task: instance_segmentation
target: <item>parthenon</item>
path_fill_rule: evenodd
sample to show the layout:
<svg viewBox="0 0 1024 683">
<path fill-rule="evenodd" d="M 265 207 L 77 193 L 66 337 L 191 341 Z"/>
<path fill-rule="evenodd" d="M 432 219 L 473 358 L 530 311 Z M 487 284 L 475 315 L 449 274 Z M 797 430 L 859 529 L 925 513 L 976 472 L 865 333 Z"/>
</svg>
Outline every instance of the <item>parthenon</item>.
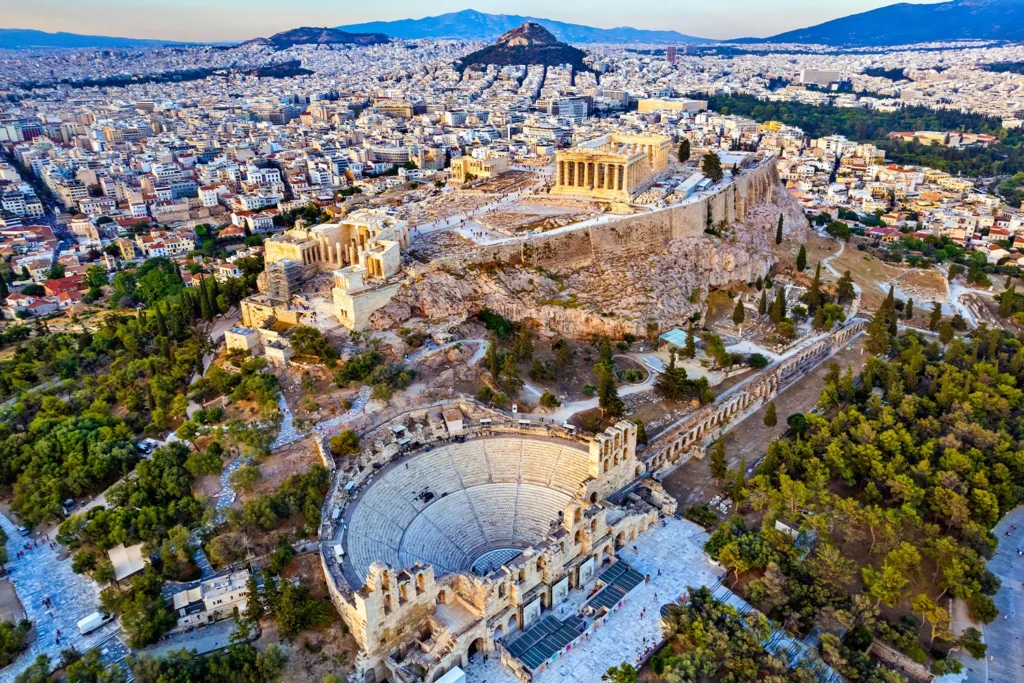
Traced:
<svg viewBox="0 0 1024 683">
<path fill-rule="evenodd" d="M 556 153 L 556 184 L 551 193 L 558 195 L 583 195 L 597 199 L 627 202 L 647 188 L 668 165 L 668 156 L 671 145 L 668 137 L 609 134 Z"/>
</svg>

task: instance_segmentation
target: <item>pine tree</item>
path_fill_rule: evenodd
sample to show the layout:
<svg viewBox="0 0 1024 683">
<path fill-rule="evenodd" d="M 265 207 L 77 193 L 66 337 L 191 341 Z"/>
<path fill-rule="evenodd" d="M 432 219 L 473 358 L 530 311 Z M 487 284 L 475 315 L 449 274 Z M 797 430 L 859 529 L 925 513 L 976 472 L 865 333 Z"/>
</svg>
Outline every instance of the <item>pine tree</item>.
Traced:
<svg viewBox="0 0 1024 683">
<path fill-rule="evenodd" d="M 743 302 L 741 296 L 737 302 L 732 315 L 732 320 L 735 325 L 740 325 L 744 322 L 745 316 L 745 312 Z"/>
<path fill-rule="evenodd" d="M 930 315 L 929 324 L 929 330 L 933 332 L 937 330 L 942 319 L 941 304 L 935 301 Z"/>
<path fill-rule="evenodd" d="M 912 298 L 909 298 L 906 304 L 904 311 L 905 317 L 908 321 L 912 319 L 914 310 L 914 302 Z"/>
<path fill-rule="evenodd" d="M 657 379 L 654 386 L 655 392 L 663 398 L 673 401 L 681 401 L 685 399 L 692 385 L 688 379 L 686 369 L 677 365 L 677 357 L 674 348 L 670 353 L 670 362 Z"/>
<path fill-rule="evenodd" d="M 759 302 L 758 309 L 759 314 L 763 316 L 767 313 L 768 304 L 767 303 L 767 294 L 766 290 L 762 290 L 761 295 Z"/>
<path fill-rule="evenodd" d="M 815 273 L 810 290 L 808 291 L 806 299 L 807 308 L 810 313 L 815 313 L 821 303 L 821 265 L 819 261 L 816 267 Z"/>
<path fill-rule="evenodd" d="M 998 310 L 998 315 L 1003 318 L 1007 318 L 1013 313 L 1015 293 L 1015 288 L 1012 284 L 1008 289 L 1001 294 Z"/>
<path fill-rule="evenodd" d="M 796 260 L 796 266 L 797 270 L 801 272 L 806 269 L 807 262 L 807 258 L 805 246 L 801 244 Z"/>
<path fill-rule="evenodd" d="M 781 244 L 783 237 L 783 232 L 784 216 L 780 213 L 778 220 L 776 233 L 775 240 L 776 245 Z"/>
<path fill-rule="evenodd" d="M 768 427 L 775 427 L 777 424 L 777 411 L 775 403 L 773 401 L 768 404 L 763 421 L 764 425 Z"/>
<path fill-rule="evenodd" d="M 837 283 L 837 300 L 842 306 L 852 300 L 856 297 L 856 292 L 852 278 L 852 273 L 848 270 L 843 275 Z"/>
<path fill-rule="evenodd" d="M 695 330 L 692 321 L 689 326 L 683 354 L 686 358 L 691 359 L 695 358 L 696 353 L 695 336 Z"/>
<path fill-rule="evenodd" d="M 713 445 L 711 451 L 709 459 L 709 469 L 712 477 L 718 482 L 724 481 L 728 474 L 728 469 L 725 448 L 724 437 L 720 437 Z"/>
<path fill-rule="evenodd" d="M 724 173 L 721 165 L 721 161 L 717 153 L 710 152 L 704 155 L 702 167 L 704 173 L 714 184 L 719 182 L 724 178 Z"/>
</svg>

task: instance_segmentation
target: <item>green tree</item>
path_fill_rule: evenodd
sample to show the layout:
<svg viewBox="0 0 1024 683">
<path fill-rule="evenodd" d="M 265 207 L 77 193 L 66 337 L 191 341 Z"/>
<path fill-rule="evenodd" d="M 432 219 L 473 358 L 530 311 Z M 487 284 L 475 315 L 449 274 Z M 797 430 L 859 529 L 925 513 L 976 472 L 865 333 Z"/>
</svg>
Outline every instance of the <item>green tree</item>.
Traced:
<svg viewBox="0 0 1024 683">
<path fill-rule="evenodd" d="M 709 458 L 709 470 L 713 478 L 719 483 L 728 477 L 728 470 L 724 437 L 719 437 L 712 446 Z"/>
<path fill-rule="evenodd" d="M 905 317 L 908 321 L 912 319 L 914 311 L 914 303 L 912 298 L 909 298 L 906 304 L 904 309 L 904 313 Z"/>
<path fill-rule="evenodd" d="M 766 314 L 768 309 L 767 298 L 767 294 L 766 290 L 762 290 L 761 295 L 758 306 L 758 313 L 762 316 Z"/>
<path fill-rule="evenodd" d="M 807 309 L 813 315 L 822 303 L 821 282 L 821 263 L 819 262 L 816 267 L 815 273 L 811 287 L 807 293 L 806 298 Z"/>
<path fill-rule="evenodd" d="M 781 244 L 783 237 L 784 214 L 780 213 L 777 224 L 777 228 L 775 238 L 775 244 L 777 245 Z"/>
<path fill-rule="evenodd" d="M 692 382 L 688 380 L 686 369 L 678 365 L 674 347 L 670 352 L 670 361 L 668 365 L 658 377 L 655 382 L 654 389 L 659 396 L 667 400 L 676 401 L 683 401 L 693 389 Z"/>
<path fill-rule="evenodd" d="M 867 328 L 868 338 L 865 344 L 865 348 L 870 354 L 883 355 L 888 353 L 891 345 L 891 341 L 889 331 L 889 325 L 887 319 L 887 311 L 883 305 L 874 315 Z"/>
<path fill-rule="evenodd" d="M 513 396 L 517 395 L 524 385 L 524 383 L 520 376 L 517 364 L 517 360 L 515 354 L 506 354 L 502 367 L 500 375 L 501 379 L 500 382 L 503 389 L 507 394 Z"/>
<path fill-rule="evenodd" d="M 646 445 L 648 442 L 648 438 L 644 422 L 638 419 L 635 423 L 637 427 L 637 445 Z"/>
<path fill-rule="evenodd" d="M 998 315 L 1003 318 L 1008 318 L 1013 312 L 1015 300 L 1015 286 L 1011 285 L 1009 289 L 1005 290 L 999 297 Z"/>
<path fill-rule="evenodd" d="M 801 244 L 798 254 L 796 258 L 796 267 L 798 271 L 802 271 L 806 269 L 807 263 L 807 257 L 805 245 Z"/>
<path fill-rule="evenodd" d="M 696 354 L 695 333 L 694 324 L 691 322 L 689 326 L 683 352 L 683 356 L 689 359 L 694 359 Z"/>
<path fill-rule="evenodd" d="M 732 315 L 732 320 L 735 325 L 742 325 L 745 318 L 745 311 L 741 295 L 737 302 Z"/>
<path fill-rule="evenodd" d="M 718 154 L 714 152 L 709 152 L 703 156 L 702 167 L 704 173 L 714 184 L 719 182 L 723 179 L 724 174 Z"/>
<path fill-rule="evenodd" d="M 933 332 L 937 330 L 942 319 L 941 305 L 939 302 L 935 302 L 932 309 L 929 320 L 929 330 Z"/>
<path fill-rule="evenodd" d="M 620 417 L 624 411 L 624 405 L 618 393 L 615 377 L 611 366 L 605 363 L 599 363 L 593 368 L 597 379 L 597 392 L 600 408 L 604 417 Z"/>
<path fill-rule="evenodd" d="M 601 676 L 601 680 L 611 683 L 637 683 L 638 678 L 638 674 L 633 665 L 624 662 L 619 665 L 611 667 Z"/>
<path fill-rule="evenodd" d="M 764 425 L 768 427 L 775 427 L 777 424 L 777 411 L 775 403 L 773 401 L 768 404 L 763 420 Z"/>
<path fill-rule="evenodd" d="M 843 275 L 837 283 L 836 288 L 837 300 L 842 306 L 855 299 L 856 295 L 855 287 L 852 278 L 852 273 L 848 270 Z"/>
<path fill-rule="evenodd" d="M 691 146 L 689 140 L 684 138 L 679 144 L 678 153 L 678 158 L 679 162 L 684 163 L 689 160 L 691 152 Z"/>
<path fill-rule="evenodd" d="M 345 429 L 338 434 L 330 438 L 330 446 L 332 453 L 336 456 L 341 456 L 358 455 L 361 449 L 360 444 L 360 437 L 351 429 Z"/>
</svg>

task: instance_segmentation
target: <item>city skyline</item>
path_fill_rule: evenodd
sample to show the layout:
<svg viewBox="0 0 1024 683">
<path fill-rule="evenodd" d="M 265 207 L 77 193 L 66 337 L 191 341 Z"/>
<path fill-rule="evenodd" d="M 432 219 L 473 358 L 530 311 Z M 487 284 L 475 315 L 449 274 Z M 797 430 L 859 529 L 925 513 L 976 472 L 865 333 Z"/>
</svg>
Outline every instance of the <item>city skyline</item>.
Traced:
<svg viewBox="0 0 1024 683">
<path fill-rule="evenodd" d="M 749 0 L 723 0 L 714 6 L 671 3 L 666 0 L 646 0 L 626 6 L 602 0 L 587 3 L 569 2 L 554 8 L 538 0 L 511 3 L 506 0 L 480 0 L 469 5 L 463 0 L 443 0 L 432 5 L 429 12 L 410 0 L 392 0 L 386 8 L 350 9 L 333 7 L 325 0 L 299 0 L 290 4 L 287 13 L 270 0 L 221 0 L 213 4 L 187 0 L 169 5 L 158 0 L 76 0 L 39 0 L 33 3 L 2 2 L 6 26 L 1 27 L 138 38 L 206 42 L 246 40 L 305 25 L 332 26 L 430 16 L 469 9 L 496 14 L 518 14 L 605 28 L 627 26 L 643 29 L 672 30 L 699 37 L 723 40 L 749 36 L 764 37 L 892 4 L 887 0 L 842 0 L 824 5 L 813 0 L 782 0 L 754 3 Z M 912 4 L 935 4 L 931 2 L 916 2 Z"/>
</svg>

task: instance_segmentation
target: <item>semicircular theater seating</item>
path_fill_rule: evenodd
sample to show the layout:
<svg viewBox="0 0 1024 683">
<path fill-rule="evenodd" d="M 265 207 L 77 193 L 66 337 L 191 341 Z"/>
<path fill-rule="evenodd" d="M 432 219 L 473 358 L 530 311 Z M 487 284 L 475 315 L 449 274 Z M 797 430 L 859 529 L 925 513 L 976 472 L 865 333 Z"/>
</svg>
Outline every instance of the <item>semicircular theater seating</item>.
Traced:
<svg viewBox="0 0 1024 683">
<path fill-rule="evenodd" d="M 496 437 L 447 444 L 398 462 L 379 474 L 355 504 L 345 536 L 346 560 L 357 577 L 365 577 L 371 563 L 378 560 L 396 568 L 410 567 L 418 562 L 432 565 L 437 575 L 469 570 L 478 556 L 499 548 L 523 548 L 540 543 L 589 476 L 589 453 L 572 442 L 518 437 Z"/>
</svg>

